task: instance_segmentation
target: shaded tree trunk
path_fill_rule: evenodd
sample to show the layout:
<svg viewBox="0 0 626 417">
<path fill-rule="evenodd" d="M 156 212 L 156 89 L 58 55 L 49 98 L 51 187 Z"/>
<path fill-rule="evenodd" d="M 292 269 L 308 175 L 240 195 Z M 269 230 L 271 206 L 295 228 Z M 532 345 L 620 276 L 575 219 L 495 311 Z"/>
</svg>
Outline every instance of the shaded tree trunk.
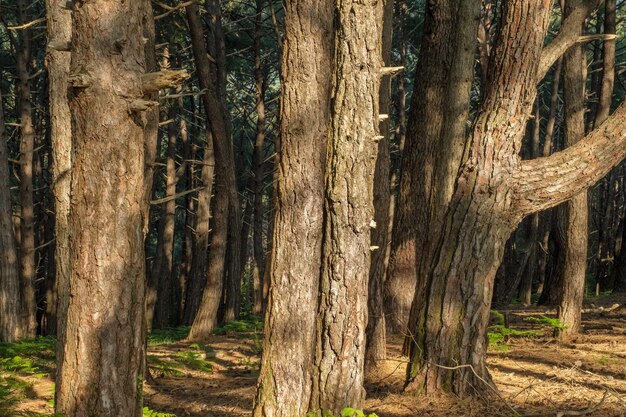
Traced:
<svg viewBox="0 0 626 417">
<path fill-rule="evenodd" d="M 23 313 L 25 317 L 23 335 L 28 338 L 34 338 L 37 330 L 35 288 L 36 271 L 35 266 L 35 219 L 33 193 L 34 175 L 34 153 L 35 135 L 31 97 L 30 77 L 29 68 L 31 56 L 31 33 L 29 29 L 18 30 L 19 39 L 17 52 L 16 65 L 18 78 L 17 83 L 18 101 L 17 105 L 20 119 L 20 155 L 19 159 L 20 175 L 19 187 L 20 203 L 20 269 Z M 25 0 L 17 0 L 18 22 L 24 24 L 30 21 L 28 10 L 29 3 Z"/>
<path fill-rule="evenodd" d="M 46 7 L 48 38 L 48 47 L 46 59 L 49 81 L 50 118 L 51 126 L 52 156 L 53 160 L 52 168 L 55 220 L 55 250 L 54 254 L 56 275 L 53 282 L 55 297 L 49 298 L 46 303 L 52 318 L 56 316 L 58 344 L 63 345 L 65 323 L 63 315 L 67 309 L 69 293 L 69 242 L 68 227 L 70 203 L 71 151 L 72 147 L 71 120 L 67 97 L 67 78 L 69 74 L 71 53 L 63 50 L 63 45 L 69 44 L 71 39 L 71 12 L 63 7 L 66 3 L 62 0 L 46 0 Z"/>
<path fill-rule="evenodd" d="M 587 192 L 582 192 L 565 203 L 557 213 L 557 220 L 558 226 L 564 228 L 565 243 L 564 252 L 559 258 L 562 265 L 558 272 L 563 275 L 560 279 L 562 286 L 558 292 L 558 317 L 565 327 L 559 336 L 564 337 L 574 335 L 580 331 L 581 323 L 581 312 L 584 293 L 587 264 L 588 230 L 588 213 Z M 586 64 L 583 47 L 579 45 L 574 47 L 565 55 L 563 67 L 564 89 L 564 147 L 572 146 L 585 136 L 585 98 Z M 564 16 L 567 17 L 573 10 L 572 0 L 567 0 L 565 4 Z M 584 31 L 581 24 L 579 35 Z"/>
<path fill-rule="evenodd" d="M 428 4 L 418 65 L 416 70 L 415 83 L 407 129 L 407 141 L 402 163 L 402 171 L 396 211 L 388 278 L 386 285 L 386 298 L 388 326 L 391 331 L 405 333 L 415 288 L 421 291 L 422 272 L 426 269 L 453 189 L 454 180 L 462 158 L 465 145 L 465 135 L 469 104 L 469 92 L 473 80 L 476 40 L 481 4 L 478 0 L 464 1 L 450 0 Z"/>
<path fill-rule="evenodd" d="M 146 64 L 144 45 L 144 18 L 151 15 L 151 4 L 146 1 L 115 3 L 83 2 L 74 5 L 70 83 L 74 157 L 71 177 L 70 248 L 70 279 L 71 297 L 68 304 L 66 338 L 57 374 L 55 410 L 61 414 L 79 417 L 107 415 L 141 416 L 141 396 L 145 339 L 144 304 L 145 286 L 144 231 L 148 207 L 144 165 L 146 114 L 132 110 L 144 96 L 141 80 Z"/>
<path fill-rule="evenodd" d="M 21 338 L 26 327 L 22 313 L 18 254 L 13 230 L 11 196 L 9 179 L 10 175 L 7 144 L 5 136 L 5 125 L 2 95 L 0 90 L 0 341 L 7 342 L 13 342 Z"/>
</svg>

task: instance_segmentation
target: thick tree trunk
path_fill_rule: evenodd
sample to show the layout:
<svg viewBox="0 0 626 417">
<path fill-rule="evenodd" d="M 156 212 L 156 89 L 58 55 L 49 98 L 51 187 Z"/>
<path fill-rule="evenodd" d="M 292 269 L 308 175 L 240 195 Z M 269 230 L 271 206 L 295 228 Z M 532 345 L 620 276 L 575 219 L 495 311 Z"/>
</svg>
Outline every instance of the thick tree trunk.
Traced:
<svg viewBox="0 0 626 417">
<path fill-rule="evenodd" d="M 282 56 L 282 87 L 279 161 L 276 185 L 276 213 L 269 269 L 270 283 L 265 323 L 265 338 L 257 394 L 253 413 L 255 417 L 289 417 L 305 415 L 309 411 L 316 349 L 316 313 L 318 309 L 319 277 L 321 264 L 323 225 L 325 156 L 330 114 L 330 92 L 332 69 L 333 25 L 334 10 L 331 1 L 304 0 L 285 3 L 285 39 Z"/>
<path fill-rule="evenodd" d="M 9 179 L 10 175 L 7 144 L 5 136 L 5 127 L 4 114 L 1 90 L 0 92 L 0 341 L 7 342 L 13 342 L 21 338 L 25 329 L 24 320 L 22 313 L 18 254 L 13 230 L 11 196 Z"/>
<path fill-rule="evenodd" d="M 375 225 L 371 232 L 371 242 L 372 250 L 368 291 L 368 322 L 366 330 L 366 356 L 365 360 L 367 368 L 373 368 L 386 358 L 386 332 L 383 293 L 385 279 L 387 271 L 389 251 L 387 250 L 389 245 L 390 173 L 390 122 L 388 117 L 380 123 L 380 134 L 381 138 L 378 143 L 377 156 L 374 175 L 374 217 Z M 385 0 L 382 27 L 382 60 L 386 66 L 391 66 L 391 55 L 393 31 L 393 22 L 394 2 L 390 0 Z M 386 75 L 381 78 L 380 93 L 380 113 L 389 115 L 391 108 L 391 75 Z"/>
<path fill-rule="evenodd" d="M 29 66 L 31 57 L 31 34 L 29 28 L 18 31 L 19 47 L 17 51 L 16 66 L 18 78 L 17 86 L 18 96 L 18 109 L 20 121 L 20 177 L 19 190 L 21 211 L 20 212 L 20 274 L 22 282 L 22 306 L 25 319 L 23 333 L 24 337 L 34 338 L 37 330 L 35 288 L 36 271 L 35 266 L 35 226 L 33 192 L 34 176 L 34 153 L 35 135 L 31 97 Z M 30 19 L 28 11 L 29 3 L 25 0 L 17 0 L 18 20 L 21 24 L 28 23 Z"/>
<path fill-rule="evenodd" d="M 71 253 L 70 282 L 71 293 L 67 315 L 67 332 L 57 376 L 55 409 L 64 415 L 80 417 L 111 415 L 141 417 L 141 394 L 145 340 L 144 305 L 145 285 L 144 232 L 147 207 L 144 156 L 146 114 L 129 110 L 143 97 L 141 76 L 145 71 L 144 20 L 151 6 L 147 1 L 117 3 L 93 1 L 76 3 L 73 13 L 72 58 L 70 81 L 74 156 L 71 178 L 70 249 Z"/>
<path fill-rule="evenodd" d="M 562 286 L 558 292 L 558 317 L 565 327 L 559 336 L 564 337 L 574 335 L 580 331 L 581 323 L 581 310 L 583 301 L 587 263 L 588 231 L 588 213 L 587 192 L 582 192 L 565 203 L 557 213 L 559 227 L 564 227 L 565 244 L 564 252 L 560 258 L 563 266 L 558 271 L 563 275 L 560 279 Z M 563 67 L 564 89 L 564 147 L 572 146 L 585 136 L 585 99 L 586 61 L 583 46 L 575 46 L 565 55 Z M 570 1 L 566 1 L 564 15 L 567 16 L 574 10 Z M 582 25 L 579 34 L 583 32 Z"/>
<path fill-rule="evenodd" d="M 453 190 L 454 182 L 464 152 L 470 88 L 473 80 L 476 40 L 481 4 L 479 0 L 463 1 L 450 0 L 428 4 L 419 62 L 416 69 L 415 84 L 407 130 L 407 141 L 402 164 L 402 169 L 393 236 L 388 280 L 386 286 L 386 298 L 388 325 L 391 331 L 405 333 L 415 289 L 421 291 L 425 273 Z"/>
<path fill-rule="evenodd" d="M 64 315 L 69 301 L 69 233 L 68 228 L 70 205 L 71 150 L 72 149 L 71 118 L 67 98 L 67 79 L 69 75 L 71 52 L 54 49 L 54 45 L 67 45 L 71 39 L 71 12 L 63 7 L 66 2 L 62 0 L 46 0 L 46 8 L 48 39 L 48 46 L 46 58 L 46 64 L 48 69 L 52 152 L 52 167 L 55 219 L 55 251 L 54 255 L 56 276 L 53 284 L 56 297 L 47 301 L 47 308 L 56 312 L 57 334 L 59 345 L 63 344 L 65 325 Z"/>
</svg>

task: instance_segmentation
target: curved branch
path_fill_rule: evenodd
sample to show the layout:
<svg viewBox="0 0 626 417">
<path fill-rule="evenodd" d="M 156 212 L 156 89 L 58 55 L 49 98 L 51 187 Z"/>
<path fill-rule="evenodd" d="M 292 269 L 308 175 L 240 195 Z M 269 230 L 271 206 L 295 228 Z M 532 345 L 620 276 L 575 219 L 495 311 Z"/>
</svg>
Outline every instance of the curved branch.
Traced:
<svg viewBox="0 0 626 417">
<path fill-rule="evenodd" d="M 585 190 L 598 181 L 626 157 L 626 103 L 623 103 L 604 123 L 576 144 L 550 156 L 521 162 L 519 167 L 513 174 L 513 199 L 511 208 L 515 214 L 528 215 L 555 206 Z"/>
<path fill-rule="evenodd" d="M 590 40 L 580 38 L 580 30 L 586 19 L 593 11 L 597 9 L 602 0 L 581 0 L 569 16 L 563 20 L 558 34 L 551 43 L 544 47 L 541 55 L 540 62 L 537 74 L 537 81 L 542 80 L 555 62 L 570 48 L 579 42 Z"/>
</svg>

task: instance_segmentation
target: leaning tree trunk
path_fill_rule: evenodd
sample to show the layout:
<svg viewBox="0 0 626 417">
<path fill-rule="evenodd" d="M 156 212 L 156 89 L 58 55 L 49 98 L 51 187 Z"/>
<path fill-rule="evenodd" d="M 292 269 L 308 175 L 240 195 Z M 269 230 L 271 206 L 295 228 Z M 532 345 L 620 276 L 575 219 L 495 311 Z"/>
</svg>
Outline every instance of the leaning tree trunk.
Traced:
<svg viewBox="0 0 626 417">
<path fill-rule="evenodd" d="M 46 0 L 46 7 L 48 38 L 48 46 L 46 60 L 48 70 L 52 155 L 53 162 L 52 167 L 55 220 L 55 250 L 54 254 L 56 275 L 53 284 L 56 298 L 47 300 L 47 308 L 55 315 L 57 324 L 57 335 L 59 346 L 63 344 L 65 324 L 64 317 L 69 299 L 69 233 L 68 229 L 70 202 L 71 152 L 72 147 L 71 126 L 71 117 L 67 99 L 67 78 L 69 74 L 71 54 L 69 48 L 71 37 L 71 12 L 64 7 L 66 2 L 62 0 Z"/>
<path fill-rule="evenodd" d="M 462 1 L 456 0 L 445 0 L 428 5 L 424 26 L 426 35 L 422 39 L 420 57 L 415 76 L 415 84 L 407 130 L 407 140 L 402 162 L 402 173 L 398 195 L 388 277 L 386 285 L 386 298 L 388 326 L 392 332 L 405 333 L 415 289 L 421 291 L 436 237 L 452 194 L 455 178 L 464 152 L 470 89 L 473 80 L 476 40 L 481 4 L 479 0 Z"/>
<path fill-rule="evenodd" d="M 411 364 L 406 371 L 409 388 L 426 392 L 449 391 L 459 395 L 488 391 L 490 377 L 485 364 L 487 343 L 486 334 L 494 278 L 502 257 L 505 242 L 524 216 L 555 206 L 584 191 L 626 156 L 626 138 L 623 134 L 623 124 L 626 119 L 626 106 L 621 106 L 609 120 L 578 143 L 547 158 L 522 161 L 519 156 L 525 126 L 535 98 L 537 81 L 558 57 L 550 43 L 542 52 L 552 2 L 548 0 L 519 1 L 505 2 L 503 9 L 503 23 L 491 58 L 485 102 L 482 106 L 472 133 L 468 158 L 459 172 L 456 189 L 442 228 L 423 297 L 416 298 L 417 320 L 411 323 L 412 336 L 408 341 Z M 553 42 L 573 45 L 579 37 L 563 30 L 569 22 L 575 21 L 578 29 L 582 23 L 580 14 L 573 13 L 563 22 L 561 32 Z"/>
<path fill-rule="evenodd" d="M 557 271 L 563 275 L 559 281 L 562 285 L 558 294 L 558 317 L 564 326 L 560 336 L 564 337 L 577 334 L 581 327 L 581 312 L 584 294 L 587 265 L 588 230 L 588 207 L 587 192 L 582 192 L 565 203 L 557 213 L 557 227 L 564 227 L 565 244 L 564 251 L 561 257 L 562 267 Z M 564 90 L 564 147 L 572 146 L 585 136 L 585 99 L 586 61 L 583 45 L 577 45 L 565 55 L 563 66 Z M 565 3 L 564 16 L 568 16 L 573 8 L 570 0 Z M 578 33 L 582 34 L 583 26 Z"/>
<path fill-rule="evenodd" d="M 213 141 L 215 167 L 220 174 L 215 179 L 215 212 L 211 215 L 212 219 L 207 279 L 202 298 L 189 335 L 189 340 L 204 340 L 210 335 L 216 322 L 222 291 L 222 283 L 226 273 L 226 258 L 229 233 L 229 221 L 232 216 L 239 221 L 239 201 L 237 195 L 233 149 L 229 132 L 228 119 L 224 111 L 225 106 L 220 100 L 220 96 L 225 99 L 220 93 L 221 89 L 219 82 L 222 78 L 208 58 L 197 1 L 186 7 L 194 53 L 201 86 L 206 92 L 203 96 L 206 115 Z M 238 264 L 239 258 L 238 253 L 232 253 L 234 263 Z M 231 269 L 230 275 L 237 274 L 236 270 Z M 237 223 L 233 222 L 235 228 L 239 229 Z M 241 236 L 237 233 L 235 239 Z M 220 39 L 213 39 L 214 43 Z"/>
<path fill-rule="evenodd" d="M 0 93 L 0 342 L 13 342 L 21 338 L 25 329 L 20 300 L 21 300 L 19 266 L 17 250 L 13 229 L 10 184 L 10 172 L 8 158 L 8 149 L 5 134 L 5 127 L 4 114 L 1 90 Z"/>
<path fill-rule="evenodd" d="M 25 319 L 23 333 L 24 337 L 34 338 L 37 330 L 35 288 L 36 271 L 35 266 L 35 226 L 33 192 L 34 176 L 33 164 L 35 136 L 31 95 L 29 67 L 31 56 L 31 33 L 29 29 L 23 29 L 18 32 L 19 44 L 16 61 L 18 101 L 17 105 L 20 119 L 20 156 L 19 160 L 20 172 L 19 192 L 21 209 L 20 214 L 20 274 L 22 282 L 22 306 Z M 18 20 L 22 25 L 29 22 L 28 4 L 26 0 L 17 0 Z"/>
<path fill-rule="evenodd" d="M 272 249 L 269 268 L 269 294 L 266 313 L 264 346 L 254 412 L 255 417 L 284 417 L 303 416 L 308 412 L 312 394 L 313 369 L 316 349 L 316 314 L 318 307 L 319 282 L 322 248 L 324 193 L 324 169 L 330 110 L 331 69 L 333 38 L 333 6 L 331 1 L 304 0 L 285 3 L 285 40 L 282 55 L 282 88 L 280 134 L 281 141 L 276 188 L 276 209 Z"/>
<path fill-rule="evenodd" d="M 144 1 L 112 2 L 94 1 L 76 3 L 73 12 L 72 55 L 70 81 L 74 156 L 71 176 L 70 251 L 70 286 L 72 294 L 68 305 L 66 335 L 58 365 L 55 408 L 62 415 L 82 417 L 111 415 L 141 417 L 141 397 L 145 337 L 144 314 L 144 232 L 147 207 L 144 173 L 144 128 L 146 121 L 144 111 L 149 104 L 143 98 L 142 75 L 145 71 L 143 19 L 151 3 Z"/>
</svg>

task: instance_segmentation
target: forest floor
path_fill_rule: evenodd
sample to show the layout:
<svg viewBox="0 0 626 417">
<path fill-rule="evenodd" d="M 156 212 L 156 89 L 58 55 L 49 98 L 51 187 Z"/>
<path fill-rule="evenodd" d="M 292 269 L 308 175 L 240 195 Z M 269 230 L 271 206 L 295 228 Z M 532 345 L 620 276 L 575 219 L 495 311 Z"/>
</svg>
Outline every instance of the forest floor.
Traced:
<svg viewBox="0 0 626 417">
<path fill-rule="evenodd" d="M 558 324 L 549 319 L 555 312 L 544 308 L 515 306 L 493 314 L 488 365 L 500 394 L 487 400 L 444 397 L 426 398 L 403 393 L 402 386 L 406 358 L 401 356 L 401 337 L 389 340 L 389 359 L 374 374 L 367 376 L 365 412 L 375 412 L 379 417 L 448 416 L 556 416 L 560 412 L 575 412 L 561 415 L 626 416 L 626 296 L 610 296 L 584 302 L 583 334 L 567 342 L 556 342 L 551 333 Z M 150 339 L 148 360 L 154 381 L 144 386 L 144 416 L 163 417 L 175 415 L 179 417 L 248 417 L 251 411 L 259 369 L 262 335 L 259 323 L 236 322 L 217 329 L 216 333 L 205 345 L 183 342 L 187 328 L 155 333 Z M 17 344 L 0 344 L 0 416 L 51 416 L 53 407 L 54 339 L 43 338 L 36 341 Z"/>
</svg>

